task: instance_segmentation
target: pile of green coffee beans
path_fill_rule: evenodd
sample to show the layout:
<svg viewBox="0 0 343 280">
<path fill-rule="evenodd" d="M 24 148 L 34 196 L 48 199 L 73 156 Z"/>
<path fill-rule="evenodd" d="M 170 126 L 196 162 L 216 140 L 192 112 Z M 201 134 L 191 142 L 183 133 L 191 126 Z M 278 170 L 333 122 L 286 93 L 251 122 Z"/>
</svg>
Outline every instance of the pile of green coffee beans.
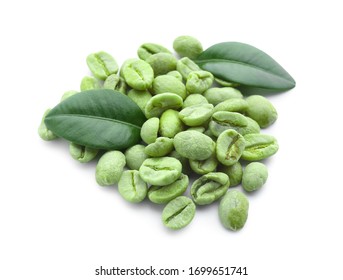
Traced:
<svg viewBox="0 0 343 280">
<path fill-rule="evenodd" d="M 273 136 L 261 133 L 261 128 L 266 128 L 276 121 L 277 113 L 272 104 L 263 96 L 254 95 L 244 98 L 241 92 L 233 84 L 216 79 L 210 72 L 203 71 L 192 61 L 203 49 L 201 43 L 195 38 L 188 36 L 181 36 L 175 39 L 173 46 L 180 59 L 176 58 L 171 51 L 157 44 L 149 43 L 141 45 L 138 50 L 138 58 L 126 59 L 117 75 L 119 68 L 113 57 L 104 51 L 87 56 L 87 63 L 94 76 L 82 78 L 80 91 L 102 88 L 112 89 L 127 95 L 141 108 L 147 119 L 141 129 L 141 137 L 144 142 L 133 146 L 124 151 L 107 151 L 100 157 L 96 169 L 96 180 L 99 185 L 104 186 L 117 184 L 120 195 L 129 202 L 138 203 L 146 199 L 157 204 L 166 204 L 162 213 L 162 221 L 165 226 L 172 229 L 180 229 L 188 225 L 195 215 L 196 207 L 213 203 L 220 199 L 219 210 L 219 217 L 224 227 L 234 231 L 241 229 L 247 220 L 249 203 L 245 193 L 259 190 L 265 183 L 269 174 L 266 167 L 263 163 L 258 162 L 276 153 L 278 149 L 277 141 Z M 97 150 L 71 143 L 70 150 L 72 157 L 82 162 L 88 162 L 97 156 Z M 40 136 L 47 141 L 56 137 L 47 129 L 42 121 L 39 131 Z M 63 101 L 78 91 L 68 91 L 62 96 Z M 243 188 L 243 192 L 228 189 L 240 184 Z M 195 178 L 188 192 L 189 178 Z"/>
</svg>

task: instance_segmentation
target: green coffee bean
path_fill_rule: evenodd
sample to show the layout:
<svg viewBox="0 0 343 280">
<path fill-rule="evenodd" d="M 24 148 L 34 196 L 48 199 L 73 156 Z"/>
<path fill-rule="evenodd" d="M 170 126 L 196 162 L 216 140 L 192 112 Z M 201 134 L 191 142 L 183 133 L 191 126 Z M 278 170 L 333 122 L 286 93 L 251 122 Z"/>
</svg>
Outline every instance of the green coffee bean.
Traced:
<svg viewBox="0 0 343 280">
<path fill-rule="evenodd" d="M 151 56 L 158 53 L 167 53 L 171 54 L 171 52 L 166 48 L 158 44 L 152 43 L 143 43 L 138 49 L 137 53 L 139 58 L 143 60 L 145 60 Z"/>
<path fill-rule="evenodd" d="M 96 169 L 96 180 L 99 185 L 104 186 L 112 185 L 117 184 L 122 174 L 124 167 L 126 163 L 125 157 L 123 153 L 119 151 L 109 151 L 104 153 L 98 162 Z"/>
<path fill-rule="evenodd" d="M 152 97 L 152 95 L 146 90 L 142 91 L 134 90 L 136 89 L 132 89 L 128 92 L 127 96 L 137 104 L 143 112 L 147 103 Z"/>
<path fill-rule="evenodd" d="M 87 147 L 73 143 L 70 143 L 69 148 L 70 153 L 72 157 L 82 163 L 86 163 L 94 159 L 98 153 L 99 150 Z"/>
<path fill-rule="evenodd" d="M 172 139 L 165 137 L 158 137 L 154 143 L 152 143 L 145 147 L 145 148 L 144 152 L 148 155 L 152 157 L 160 157 L 165 156 L 170 153 L 173 149 L 173 139 Z"/>
<path fill-rule="evenodd" d="M 227 191 L 229 187 L 230 183 L 229 178 L 226 174 L 218 172 L 214 172 L 203 175 L 199 179 L 195 180 L 191 187 L 191 195 L 194 202 L 199 205 L 204 205 L 209 204 L 213 202 L 223 196 Z"/>
<path fill-rule="evenodd" d="M 118 71 L 118 67 L 117 63 L 111 55 L 105 52 L 101 51 L 96 53 L 90 54 L 87 58 L 87 64 L 90 70 L 95 77 L 101 80 L 105 80 L 108 76 L 112 74 L 116 74 Z"/>
<path fill-rule="evenodd" d="M 197 160 L 189 160 L 190 166 L 193 171 L 198 174 L 202 175 L 215 171 L 216 168 L 218 164 L 217 158 L 216 157 L 214 153 L 212 156 L 207 159 L 201 161 Z"/>
<path fill-rule="evenodd" d="M 202 125 L 208 120 L 209 120 L 212 114 L 213 109 L 213 105 L 211 104 L 198 104 L 200 105 L 195 105 L 187 107 L 180 111 L 179 114 L 180 119 L 187 125 L 190 126 L 198 126 Z"/>
<path fill-rule="evenodd" d="M 179 196 L 168 203 L 163 210 L 162 215 L 162 221 L 165 226 L 171 229 L 176 230 L 183 228 L 191 222 L 195 215 L 195 211 L 196 207 L 192 200 L 187 197 L 183 196 Z"/>
<path fill-rule="evenodd" d="M 272 135 L 253 133 L 255 134 L 248 134 L 244 135 L 244 137 L 246 144 L 244 152 L 242 154 L 242 159 L 250 161 L 258 161 L 264 159 L 273 155 L 277 152 L 279 147 L 276 139 Z"/>
<path fill-rule="evenodd" d="M 72 90 L 68 91 L 66 91 L 61 98 L 60 102 L 61 102 L 74 95 L 77 93 L 78 93 L 78 91 Z"/>
<path fill-rule="evenodd" d="M 137 61 L 139 59 L 135 58 L 128 58 L 130 59 L 126 59 L 123 63 L 121 67 L 119 72 L 119 76 L 125 80 L 124 75 L 123 73 L 125 68 L 129 65 Z"/>
<path fill-rule="evenodd" d="M 104 83 L 103 88 L 107 89 L 111 89 L 117 91 L 118 91 L 124 94 L 126 93 L 126 84 L 123 78 L 118 76 L 117 74 L 111 74 L 111 75 L 107 77 Z"/>
<path fill-rule="evenodd" d="M 181 97 L 176 94 L 172 93 L 164 93 L 153 96 L 147 103 L 145 109 L 145 114 L 147 118 L 156 117 L 160 117 L 163 112 L 169 109 L 177 109 L 183 106 L 183 101 Z"/>
<path fill-rule="evenodd" d="M 175 149 L 180 155 L 185 157 L 189 159 L 198 160 L 204 160 L 210 157 L 214 153 L 215 149 L 215 142 L 209 137 L 203 134 L 196 131 L 184 131 L 175 135 L 174 140 L 174 145 Z"/>
<path fill-rule="evenodd" d="M 184 100 L 183 104 L 183 108 L 189 107 L 194 105 L 207 104 L 208 104 L 208 102 L 206 98 L 203 95 L 199 94 L 191 94 Z"/>
<path fill-rule="evenodd" d="M 162 113 L 160 120 L 159 131 L 159 132 L 161 136 L 172 138 L 178 133 L 184 130 L 184 125 L 180 118 L 179 117 L 179 112 L 175 110 L 171 109 L 169 109 Z"/>
<path fill-rule="evenodd" d="M 146 62 L 150 64 L 153 70 L 154 74 L 155 77 L 166 74 L 171 71 L 175 70 L 176 68 L 177 59 L 171 54 L 167 53 L 158 53 L 153 55 L 152 55 L 146 59 Z"/>
<path fill-rule="evenodd" d="M 58 136 L 54 135 L 52 131 L 48 130 L 46 126 L 44 121 L 46 116 L 50 111 L 52 109 L 47 109 L 43 115 L 40 125 L 38 129 L 38 133 L 42 140 L 48 141 L 56 139 Z"/>
<path fill-rule="evenodd" d="M 244 137 L 234 130 L 233 129 L 229 129 L 222 132 L 219 136 L 217 140 L 216 151 L 217 158 L 223 165 L 230 166 L 236 163 L 240 158 L 245 148 L 245 141 Z"/>
<path fill-rule="evenodd" d="M 240 98 L 231 98 L 222 102 L 221 102 L 214 107 L 213 113 L 220 111 L 237 112 L 243 114 L 245 113 L 248 107 L 248 104 L 244 99 Z"/>
<path fill-rule="evenodd" d="M 148 183 L 152 185 L 157 185 L 161 186 L 168 185 L 176 181 L 180 177 L 181 173 L 182 166 L 179 160 L 171 157 L 161 157 L 159 158 L 149 158 L 144 161 L 139 170 L 140 175 L 143 180 Z"/>
<path fill-rule="evenodd" d="M 182 82 L 183 80 L 181 73 L 176 70 L 174 70 L 169 72 L 165 75 L 169 75 L 174 77 L 180 81 Z"/>
<path fill-rule="evenodd" d="M 228 129 L 233 129 L 242 134 L 244 134 L 244 130 L 246 129 L 248 125 L 248 121 L 245 116 L 239 113 L 222 111 L 221 111 L 214 113 L 210 122 L 209 127 L 214 135 L 218 137 L 222 132 Z"/>
<path fill-rule="evenodd" d="M 176 68 L 178 72 L 180 72 L 184 80 L 186 80 L 191 72 L 193 71 L 197 71 L 201 70 L 199 66 L 197 64 L 187 57 L 185 57 L 177 61 L 177 63 Z"/>
<path fill-rule="evenodd" d="M 244 170 L 242 178 L 242 185 L 245 191 L 251 192 L 259 189 L 264 185 L 267 180 L 268 176 L 268 172 L 267 168 L 263 163 L 257 162 L 252 162 L 247 165 Z"/>
<path fill-rule="evenodd" d="M 153 117 L 149 119 L 142 125 L 140 135 L 142 139 L 146 144 L 150 144 L 155 142 L 158 136 L 159 126 L 160 121 L 157 117 Z"/>
<path fill-rule="evenodd" d="M 202 43 L 201 45 L 200 41 L 195 38 L 191 36 L 179 36 L 174 40 L 173 45 L 174 50 L 178 53 L 180 57 L 188 57 L 191 59 L 195 59 L 203 50 Z"/>
<path fill-rule="evenodd" d="M 158 204 L 162 204 L 167 203 L 173 199 L 183 194 L 186 190 L 188 186 L 189 182 L 188 176 L 187 175 L 181 174 L 180 178 L 179 178 L 174 182 L 168 185 L 164 186 L 151 186 L 148 191 L 148 196 L 149 200 L 153 202 Z"/>
<path fill-rule="evenodd" d="M 233 129 L 243 135 L 247 134 L 256 133 L 260 133 L 260 128 L 257 122 L 252 119 L 241 114 L 240 113 L 223 111 L 220 111 L 213 113 L 209 126 L 213 134 L 217 136 L 223 131 L 227 129 Z"/>
<path fill-rule="evenodd" d="M 148 63 L 143 60 L 137 59 L 131 59 L 124 62 L 124 63 L 121 70 L 122 75 L 127 84 L 131 87 L 137 90 L 145 90 L 151 87 L 154 77 L 154 72 L 152 68 Z"/>
<path fill-rule="evenodd" d="M 80 88 L 81 91 L 92 90 L 92 89 L 96 89 L 100 88 L 100 85 L 97 79 L 93 77 L 89 76 L 85 76 L 81 81 Z"/>
<path fill-rule="evenodd" d="M 258 123 L 261 128 L 263 128 L 267 127 L 272 124 L 276 121 L 278 116 L 276 110 L 269 100 L 262 96 L 258 95 L 253 95 L 246 98 L 246 102 L 248 103 L 248 107 L 246 112 L 247 116 L 253 119 Z"/>
<path fill-rule="evenodd" d="M 133 170 L 139 170 L 140 167 L 144 161 L 144 160 L 148 158 L 147 154 L 144 151 L 146 146 L 138 144 L 129 148 L 125 151 L 126 163 L 129 168 Z"/>
<path fill-rule="evenodd" d="M 138 171 L 136 170 L 127 170 L 122 173 L 122 174 L 118 183 L 118 190 L 121 196 L 126 200 L 133 203 L 138 203 L 142 201 L 143 201 L 147 194 L 148 189 L 147 185 L 140 176 Z"/>
<path fill-rule="evenodd" d="M 232 187 L 240 184 L 242 180 L 243 173 L 243 169 L 242 166 L 239 161 L 233 164 L 234 165 L 228 166 L 223 165 L 217 170 L 224 173 L 228 175 L 230 180 L 230 187 Z"/>
<path fill-rule="evenodd" d="M 236 231 L 244 227 L 248 217 L 249 204 L 248 200 L 244 194 L 236 190 L 229 190 L 220 202 L 219 207 L 219 217 L 221 222 L 224 227 L 233 231 Z"/>
<path fill-rule="evenodd" d="M 213 76 L 210 72 L 206 71 L 200 71 L 194 71 L 190 72 L 187 78 L 186 87 L 187 91 L 191 94 L 196 93 L 203 93 L 208 89 L 209 89 L 213 82 Z"/>
<path fill-rule="evenodd" d="M 153 92 L 156 94 L 159 94 L 167 92 L 174 93 L 178 95 L 183 99 L 187 98 L 186 97 L 186 88 L 184 84 L 176 78 L 170 75 L 162 75 L 155 78 L 152 85 Z"/>
<path fill-rule="evenodd" d="M 227 99 L 236 98 L 243 98 L 243 97 L 242 93 L 238 90 L 234 88 L 230 87 L 226 87 L 220 88 L 213 87 L 208 89 L 204 92 L 204 96 L 208 101 L 210 103 L 214 105 L 215 106 L 220 103 L 227 100 Z"/>
</svg>

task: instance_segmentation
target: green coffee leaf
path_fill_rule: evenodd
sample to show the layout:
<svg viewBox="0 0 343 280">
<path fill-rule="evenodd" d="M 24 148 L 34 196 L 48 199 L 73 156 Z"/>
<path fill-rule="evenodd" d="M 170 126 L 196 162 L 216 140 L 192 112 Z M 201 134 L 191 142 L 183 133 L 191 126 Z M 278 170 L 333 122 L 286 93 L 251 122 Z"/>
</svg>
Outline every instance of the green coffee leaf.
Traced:
<svg viewBox="0 0 343 280">
<path fill-rule="evenodd" d="M 200 54 L 195 61 L 202 69 L 210 72 L 217 78 L 224 81 L 237 83 L 248 86 L 276 90 L 287 90 L 295 87 L 295 81 L 286 70 L 267 54 L 260 50 L 250 45 L 237 42 L 224 42 L 212 46 Z"/>
<path fill-rule="evenodd" d="M 130 99 L 123 94 L 109 89 L 96 89 L 82 92 L 74 95 L 59 104 L 51 110 L 45 119 L 45 123 L 48 129 L 60 137 L 77 144 L 92 148 L 110 150 L 121 150 L 136 144 L 141 140 L 140 135 L 140 130 L 142 125 L 146 119 L 140 108 Z"/>
</svg>

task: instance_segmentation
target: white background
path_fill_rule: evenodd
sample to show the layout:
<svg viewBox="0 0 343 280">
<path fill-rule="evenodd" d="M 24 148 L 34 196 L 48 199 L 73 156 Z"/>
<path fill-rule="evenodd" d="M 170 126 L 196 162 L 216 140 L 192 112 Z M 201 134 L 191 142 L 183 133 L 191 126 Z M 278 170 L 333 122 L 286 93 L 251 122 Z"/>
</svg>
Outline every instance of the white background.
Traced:
<svg viewBox="0 0 343 280">
<path fill-rule="evenodd" d="M 41 1 L 2 1 L 0 5 L 0 78 L 1 165 L 0 188 L 0 279 L 8 280 L 17 279 L 169 279 L 172 277 L 101 277 L 93 275 L 99 266 L 129 268 L 136 267 L 177 268 L 187 271 L 179 279 L 211 279 L 208 277 L 191 277 L 186 275 L 189 266 L 247 266 L 249 277 L 210 277 L 213 279 L 342 279 L 342 216 L 343 212 L 342 199 L 342 76 L 342 16 L 338 1 L 221 1 L 217 0 L 205 1 Z M 137 48 L 144 42 L 157 42 L 171 49 L 174 38 L 184 34 L 193 35 L 203 43 L 204 48 L 223 41 L 240 41 L 256 46 L 274 57 L 297 81 L 296 89 L 269 97 L 279 112 L 279 120 L 266 132 L 277 136 L 280 146 L 279 152 L 267 161 L 270 177 L 263 189 L 250 196 L 249 218 L 244 229 L 235 233 L 225 230 L 221 225 L 217 216 L 217 204 L 199 209 L 193 222 L 183 230 L 173 233 L 162 226 L 160 219 L 161 207 L 145 203 L 134 205 L 127 203 L 119 196 L 116 187 L 102 188 L 94 180 L 95 163 L 81 164 L 73 160 L 69 155 L 67 143 L 63 141 L 45 142 L 38 137 L 37 130 L 42 115 L 46 108 L 55 106 L 64 92 L 73 89 L 78 90 L 82 77 L 89 74 L 85 60 L 88 53 L 104 50 L 112 54 L 120 65 L 126 58 L 135 57 Z"/>
</svg>

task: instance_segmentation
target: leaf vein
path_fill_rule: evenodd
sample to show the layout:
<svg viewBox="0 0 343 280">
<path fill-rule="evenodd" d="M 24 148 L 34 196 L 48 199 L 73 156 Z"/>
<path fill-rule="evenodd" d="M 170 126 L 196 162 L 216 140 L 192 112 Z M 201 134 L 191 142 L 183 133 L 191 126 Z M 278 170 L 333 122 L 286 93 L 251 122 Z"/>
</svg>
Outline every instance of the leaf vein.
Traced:
<svg viewBox="0 0 343 280">
<path fill-rule="evenodd" d="M 115 119 L 98 116 L 87 115 L 77 114 L 57 114 L 59 115 L 55 115 L 55 117 L 62 116 L 64 116 L 69 117 L 67 116 L 74 117 L 87 118 L 96 119 L 113 122 L 115 122 L 126 125 L 131 126 L 138 129 L 141 129 L 141 127 L 137 125 L 127 122 Z M 51 117 L 53 117 L 52 115 Z"/>
<path fill-rule="evenodd" d="M 293 80 L 291 80 L 282 76 L 276 74 L 263 68 L 250 64 L 238 61 L 226 59 L 204 59 L 202 60 L 196 60 L 196 62 L 203 65 L 207 63 L 211 63 L 215 62 L 222 63 L 229 63 L 241 65 L 246 66 L 246 67 L 256 69 L 269 74 L 276 77 L 281 78 L 284 80 L 291 82 L 293 82 Z"/>
</svg>

